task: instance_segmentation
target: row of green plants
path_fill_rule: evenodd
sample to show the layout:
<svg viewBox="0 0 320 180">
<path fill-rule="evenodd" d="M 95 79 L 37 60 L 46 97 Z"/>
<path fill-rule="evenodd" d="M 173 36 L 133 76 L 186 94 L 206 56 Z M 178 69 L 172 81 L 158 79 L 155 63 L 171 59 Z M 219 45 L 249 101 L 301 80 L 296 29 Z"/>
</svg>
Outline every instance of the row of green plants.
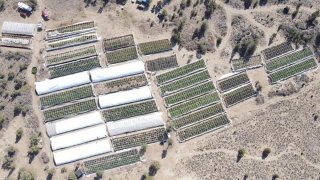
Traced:
<svg viewBox="0 0 320 180">
<path fill-rule="evenodd" d="M 161 74 L 156 76 L 157 83 L 161 85 L 173 80 L 189 74 L 193 73 L 202 69 L 206 68 L 206 66 L 204 60 L 200 60 L 178 68 L 174 70 L 164 73 Z"/>
<path fill-rule="evenodd" d="M 224 126 L 230 123 L 230 122 L 226 114 L 224 114 L 217 117 L 214 117 L 191 126 L 178 131 L 177 132 L 178 138 L 179 136 L 179 141 L 183 142 L 189 139 L 200 135 L 213 130 L 220 127 Z"/>
<path fill-rule="evenodd" d="M 297 51 L 285 56 L 278 58 L 272 60 L 267 63 L 266 62 L 266 67 L 268 71 L 273 71 L 287 65 L 292 64 L 296 62 L 300 61 L 300 60 L 312 55 L 312 51 L 308 48 L 305 48 L 305 49 Z"/>
<path fill-rule="evenodd" d="M 90 46 L 88 47 L 76 49 L 62 53 L 51 55 L 46 55 L 45 58 L 46 66 L 50 66 L 64 63 L 69 62 L 80 59 L 85 58 L 91 57 L 93 56 L 97 56 L 97 54 L 95 46 Z"/>
<path fill-rule="evenodd" d="M 242 72 L 242 73 L 231 76 L 218 81 L 217 84 L 217 85 L 222 93 L 223 92 L 227 91 L 231 89 L 233 89 L 247 83 L 251 83 L 250 82 L 249 78 L 246 72 Z"/>
<path fill-rule="evenodd" d="M 170 68 L 179 66 L 178 65 L 176 55 L 170 55 L 172 56 L 162 57 L 153 60 L 147 61 L 146 62 L 146 66 L 149 72 L 150 71 L 157 71 L 164 70 Z"/>
<path fill-rule="evenodd" d="M 193 113 L 183 116 L 172 121 L 173 125 L 175 129 L 179 129 L 194 123 L 199 122 L 210 117 L 212 117 L 216 115 L 225 112 L 221 103 L 218 103 L 213 105 L 202 109 Z"/>
<path fill-rule="evenodd" d="M 215 87 L 211 80 L 210 81 L 203 84 L 198 85 L 177 93 L 171 95 L 164 98 L 165 105 L 168 107 L 181 102 L 191 99 L 196 97 L 207 93 L 215 90 Z"/>
<path fill-rule="evenodd" d="M 43 111 L 44 116 L 45 118 L 45 122 L 53 121 L 55 120 L 70 117 L 79 114 L 95 110 L 97 109 L 97 105 L 95 99 L 89 99 L 91 100 L 87 100 L 75 103 L 68 105 L 63 106 Z"/>
<path fill-rule="evenodd" d="M 110 93 L 121 91 L 129 90 L 132 89 L 144 86 L 148 84 L 147 78 L 146 78 L 145 74 L 138 74 L 140 75 L 131 76 L 114 80 L 103 82 L 95 85 L 95 89 L 96 87 L 97 89 L 101 87 L 105 92 Z"/>
<path fill-rule="evenodd" d="M 31 38 L 22 36 L 20 37 L 16 35 L 10 36 L 12 35 L 2 35 L 1 39 L 0 40 L 0 46 L 10 47 L 14 47 L 30 49 L 31 43 L 32 43 Z"/>
<path fill-rule="evenodd" d="M 115 151 L 124 150 L 122 149 L 127 149 L 153 143 L 159 142 L 163 140 L 166 129 L 163 127 L 158 127 L 160 128 L 156 128 L 149 130 L 137 133 L 125 135 L 126 136 L 115 137 L 111 139 L 111 141 Z"/>
<path fill-rule="evenodd" d="M 274 83 L 281 80 L 286 79 L 293 76 L 301 73 L 312 68 L 318 67 L 317 66 L 317 64 L 313 58 L 311 58 L 306 60 L 295 64 L 288 67 L 282 69 L 278 71 L 274 72 L 269 75 L 271 79 L 272 83 Z"/>
<path fill-rule="evenodd" d="M 196 110 L 209 105 L 216 103 L 220 100 L 218 95 L 217 92 L 214 92 L 209 94 L 196 98 L 185 103 L 182 103 L 178 105 L 173 107 L 168 110 L 171 118 L 173 118 L 173 119 Z"/>
<path fill-rule="evenodd" d="M 262 63 L 261 56 L 259 55 L 255 56 L 253 56 L 247 59 L 243 58 L 235 59 L 231 60 L 231 65 L 233 70 L 235 71 L 239 71 L 244 69 L 248 69 L 256 67 L 258 67 L 262 66 Z"/>
<path fill-rule="evenodd" d="M 131 34 L 132 35 L 127 35 L 119 37 L 117 37 L 109 39 L 105 39 L 103 40 L 103 44 L 105 51 L 112 51 L 118 49 L 125 48 L 130 46 L 134 46 L 135 45 L 133 35 Z"/>
<path fill-rule="evenodd" d="M 118 120 L 132 117 L 142 115 L 151 113 L 156 112 L 158 111 L 155 100 L 147 100 L 149 101 L 137 102 L 139 103 L 130 104 L 113 108 L 107 109 L 101 112 L 106 122 L 110 121 L 114 121 Z"/>
<path fill-rule="evenodd" d="M 264 56 L 266 60 L 268 60 L 281 55 L 294 50 L 290 43 L 286 42 L 283 43 L 269 48 L 268 48 L 262 51 L 262 53 Z"/>
<path fill-rule="evenodd" d="M 70 38 L 63 40 L 58 41 L 56 42 L 48 43 L 48 50 L 52 50 L 56 49 L 65 48 L 69 47 L 83 44 L 92 42 L 96 42 L 98 40 L 96 35 L 82 35 L 84 36 L 73 37 L 75 38 Z"/>
<path fill-rule="evenodd" d="M 169 40 L 167 39 L 162 39 L 164 40 L 160 40 L 148 42 L 142 43 L 138 45 L 139 47 L 140 52 L 144 55 L 146 55 L 158 53 L 171 50 L 172 48 L 172 46 Z"/>
<path fill-rule="evenodd" d="M 48 30 L 47 32 L 49 36 L 56 33 L 60 33 L 60 34 L 73 32 L 87 29 L 94 28 L 95 24 L 94 26 L 94 21 L 89 21 L 91 22 L 85 22 L 74 24 L 67 26 L 57 28 L 52 30 Z"/>
<path fill-rule="evenodd" d="M 173 93 L 181 89 L 184 89 L 193 85 L 198 84 L 207 80 L 210 79 L 210 76 L 207 70 L 204 71 L 190 75 L 172 82 L 168 84 L 164 85 L 160 87 L 160 92 L 162 96 L 165 96 Z"/>
<path fill-rule="evenodd" d="M 223 95 L 223 99 L 225 103 L 226 106 L 228 107 L 232 105 L 236 104 L 248 98 L 253 96 L 256 93 L 251 84 L 247 84 L 247 85 L 240 87 L 234 90 Z"/>
<path fill-rule="evenodd" d="M 93 97 L 94 95 L 91 85 L 86 85 L 88 86 L 79 87 L 74 89 L 68 90 L 61 92 L 52 94 L 45 96 L 40 97 L 41 107 L 42 109 L 52 107 L 58 105 L 64 104 L 65 103 L 74 101 L 90 97 Z"/>
<path fill-rule="evenodd" d="M 86 175 L 95 173 L 100 172 L 118 167 L 127 165 L 135 163 L 140 161 L 140 157 L 139 153 L 137 149 L 132 149 L 130 150 L 113 154 L 85 161 L 84 162 L 84 168 Z"/>
<path fill-rule="evenodd" d="M 113 51 L 111 51 L 106 53 L 107 61 L 108 63 L 113 64 L 119 63 L 131 60 L 137 59 L 138 57 L 136 49 L 136 47 L 134 46 L 126 48 L 125 48 Z"/>
<path fill-rule="evenodd" d="M 68 75 L 77 73 L 90 70 L 96 68 L 100 67 L 100 63 L 97 55 L 93 57 L 91 57 L 84 59 L 83 59 L 76 61 L 55 66 L 49 67 L 50 76 L 51 78 L 55 78 Z"/>
</svg>

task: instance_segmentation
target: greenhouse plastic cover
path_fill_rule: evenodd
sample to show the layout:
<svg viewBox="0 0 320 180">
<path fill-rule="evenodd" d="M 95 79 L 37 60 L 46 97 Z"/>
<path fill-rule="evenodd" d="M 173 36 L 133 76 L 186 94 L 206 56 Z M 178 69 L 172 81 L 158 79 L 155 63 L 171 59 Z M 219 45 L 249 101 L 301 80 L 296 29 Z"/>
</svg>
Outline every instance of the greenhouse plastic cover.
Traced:
<svg viewBox="0 0 320 180">
<path fill-rule="evenodd" d="M 140 101 L 141 101 L 152 98 L 152 94 L 150 88 L 150 86 L 145 86 L 143 87 L 131 90 L 118 92 L 104 95 L 99 96 L 99 104 L 100 108 L 106 108 L 124 104 Z"/>
<path fill-rule="evenodd" d="M 50 122 L 46 123 L 46 127 L 48 136 L 52 136 L 56 135 L 75 130 L 91 126 L 104 123 L 104 121 L 101 116 L 100 112 L 96 111 L 94 112 L 88 113 L 70 118 L 68 119 L 64 119 L 52 122 Z"/>
<path fill-rule="evenodd" d="M 143 73 L 144 71 L 144 63 L 141 61 L 135 61 L 133 62 L 132 62 L 120 65 L 113 66 L 108 68 L 92 70 L 90 72 L 92 82 L 97 82 L 114 79 L 128 76 Z"/>
<path fill-rule="evenodd" d="M 112 147 L 109 139 L 102 139 L 104 140 L 100 140 L 80 145 L 65 149 L 59 150 L 53 152 L 54 160 L 56 165 L 60 165 L 68 163 L 79 160 L 97 155 L 98 155 L 112 151 Z"/>
<path fill-rule="evenodd" d="M 50 138 L 52 150 L 56 150 L 69 147 L 99 139 L 107 137 L 107 130 L 105 124 L 101 124 L 101 125 L 90 127 L 83 129 L 63 134 L 56 136 Z"/>
<path fill-rule="evenodd" d="M 35 27 L 34 24 L 19 23 L 13 22 L 7 22 L 7 21 L 3 23 L 2 29 L 2 33 L 12 34 L 16 34 L 25 35 L 33 36 L 34 34 Z"/>
<path fill-rule="evenodd" d="M 74 87 L 89 83 L 91 82 L 90 79 L 88 72 L 80 72 L 82 73 L 78 73 L 70 75 L 57 78 L 49 80 L 38 82 L 35 83 L 36 87 L 36 90 L 39 96 L 44 94 L 53 92 Z"/>
<path fill-rule="evenodd" d="M 122 120 L 107 122 L 108 133 L 109 131 L 110 136 L 113 136 L 129 132 L 132 132 L 159 126 L 164 125 L 164 123 L 162 117 L 162 113 L 160 112 L 156 112 L 158 113 L 147 114 L 149 115 L 139 116 Z"/>
</svg>

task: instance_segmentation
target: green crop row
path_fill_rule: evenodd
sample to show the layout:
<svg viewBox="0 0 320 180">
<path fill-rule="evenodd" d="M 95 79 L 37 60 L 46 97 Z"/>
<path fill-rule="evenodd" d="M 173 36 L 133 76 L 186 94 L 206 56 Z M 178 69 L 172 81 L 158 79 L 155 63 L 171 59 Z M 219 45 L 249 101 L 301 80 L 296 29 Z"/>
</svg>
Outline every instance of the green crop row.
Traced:
<svg viewBox="0 0 320 180">
<path fill-rule="evenodd" d="M 43 108 L 47 108 L 65 103 L 74 101 L 90 97 L 94 96 L 92 88 L 90 85 L 85 86 L 73 89 L 61 92 L 40 97 L 41 107 Z"/>
<path fill-rule="evenodd" d="M 185 89 L 187 87 L 194 86 L 192 85 L 198 84 L 207 80 L 210 79 L 210 75 L 209 75 L 208 71 L 203 71 L 180 79 L 179 79 L 168 84 L 164 85 L 160 87 L 160 91 L 162 96 L 168 95 L 172 93 L 181 89 Z"/>
<path fill-rule="evenodd" d="M 68 63 L 55 66 L 49 67 L 50 76 L 51 78 L 55 78 L 72 74 L 90 70 L 95 68 L 100 67 L 100 63 L 98 57 L 99 56 L 96 56 L 92 57 L 75 61 Z"/>
<path fill-rule="evenodd" d="M 228 107 L 235 104 L 240 102 L 252 96 L 256 93 L 251 84 L 250 84 L 243 86 L 236 89 L 223 95 L 223 99 L 227 107 Z"/>
<path fill-rule="evenodd" d="M 168 39 L 164 39 L 162 40 L 152 41 L 150 42 L 142 43 L 138 45 L 141 53 L 144 55 L 153 54 L 162 52 L 171 50 L 172 48 L 170 41 Z"/>
<path fill-rule="evenodd" d="M 194 99 L 184 103 L 178 105 L 173 107 L 168 110 L 169 113 L 171 118 L 176 118 L 185 114 L 187 114 L 193 111 L 201 108 L 218 102 L 219 101 L 219 97 L 217 93 L 218 92 L 214 92 Z"/>
<path fill-rule="evenodd" d="M 106 53 L 107 58 L 107 62 L 111 64 L 114 64 L 123 62 L 135 59 L 139 58 L 138 57 L 137 53 L 136 48 L 135 46 L 131 47 L 130 47 L 113 51 L 109 52 Z"/>
<path fill-rule="evenodd" d="M 221 103 L 216 103 L 218 104 L 215 104 L 206 108 L 202 109 L 198 111 L 179 118 L 172 121 L 175 128 L 175 129 L 179 129 L 191 124 L 202 121 L 203 120 L 216 115 L 225 112 Z"/>
<path fill-rule="evenodd" d="M 202 95 L 215 90 L 215 88 L 214 84 L 210 81 L 203 84 L 190 88 L 172 95 L 165 97 L 164 99 L 166 106 L 170 106 L 186 100 L 191 99 L 198 96 Z"/>
<path fill-rule="evenodd" d="M 73 50 L 62 53 L 51 55 L 49 55 L 45 56 L 46 66 L 50 66 L 59 64 L 73 61 L 79 59 L 86 58 L 94 56 L 98 55 L 97 54 L 95 47 L 96 46 L 89 46 L 91 47 L 87 47 Z"/>
<path fill-rule="evenodd" d="M 104 171 L 110 169 L 135 163 L 140 161 L 140 157 L 139 153 L 137 149 L 132 149 L 130 150 L 113 154 L 85 161 L 84 162 L 84 167 L 86 175 Z"/>
<path fill-rule="evenodd" d="M 127 135 L 123 136 L 117 137 L 112 138 L 111 141 L 115 151 L 132 148 L 134 147 L 141 146 L 145 144 L 149 144 L 159 142 L 163 140 L 166 129 L 163 127 L 158 127 L 160 128 L 156 128 L 149 130 L 137 133 L 131 133 Z"/>
<path fill-rule="evenodd" d="M 95 110 L 97 109 L 97 107 L 95 99 L 90 99 L 92 100 L 88 100 L 79 102 L 73 104 L 60 107 L 43 111 L 44 116 L 45 118 L 45 122 L 47 122 L 59 119 L 65 118 L 79 114 Z"/>
<path fill-rule="evenodd" d="M 318 65 L 317 64 L 313 58 L 310 58 L 310 59 L 300 62 L 285 68 L 281 69 L 278 71 L 271 73 L 270 75 L 272 82 L 273 83 L 274 83 L 281 80 L 286 79 L 290 77 L 301 73 L 309 69 L 314 68 Z"/>
<path fill-rule="evenodd" d="M 246 72 L 242 72 L 242 73 L 234 75 L 218 81 L 217 84 L 219 88 L 222 92 L 224 92 L 231 89 L 235 88 L 239 86 L 250 82 L 249 78 Z"/>
<path fill-rule="evenodd" d="M 174 67 L 178 66 L 176 55 L 172 55 L 172 56 L 158 58 L 153 60 L 147 61 L 146 64 L 148 71 L 158 71 L 163 70 Z"/>
<path fill-rule="evenodd" d="M 210 119 L 199 123 L 186 128 L 178 131 L 177 133 L 180 141 L 182 142 L 187 140 L 193 137 L 195 137 L 213 130 L 226 125 L 230 123 L 230 122 L 226 114 L 223 114 L 223 115 L 216 117 L 210 118 Z"/>
<path fill-rule="evenodd" d="M 268 48 L 262 51 L 262 54 L 264 54 L 265 59 L 268 60 L 281 55 L 294 50 L 290 43 L 286 42 L 272 47 L 270 48 Z"/>
<path fill-rule="evenodd" d="M 187 75 L 200 70 L 201 69 L 205 68 L 206 66 L 203 60 L 201 60 L 178 68 L 174 70 L 161 74 L 157 76 L 156 77 L 157 83 L 159 84 L 163 84 L 168 82 L 174 79 L 176 79 L 183 76 Z"/>
<path fill-rule="evenodd" d="M 126 36 L 117 37 L 109 39 L 105 39 L 103 40 L 103 44 L 105 51 L 112 51 L 117 49 L 124 48 L 135 45 L 133 35 L 124 35 Z"/>
<path fill-rule="evenodd" d="M 98 40 L 96 35 L 84 35 L 82 36 L 76 37 L 58 41 L 56 42 L 48 43 L 48 48 L 49 50 L 59 48 L 64 48 L 68 47 L 82 44 L 92 42 L 94 42 Z"/>
<path fill-rule="evenodd" d="M 312 51 L 308 48 L 298 51 L 292 53 L 283 57 L 275 59 L 267 63 L 266 62 L 266 67 L 268 71 L 272 71 L 287 65 L 290 64 L 294 63 L 302 59 L 312 55 Z"/>
<path fill-rule="evenodd" d="M 94 22 L 92 21 L 90 22 L 85 22 L 71 25 L 57 28 L 58 29 L 50 30 L 48 32 L 49 34 L 52 33 L 56 32 L 61 33 L 66 33 L 82 30 L 92 28 L 94 27 Z"/>
<path fill-rule="evenodd" d="M 110 121 L 114 121 L 118 120 L 132 117 L 147 114 L 152 113 L 158 111 L 155 101 L 156 100 L 148 100 L 150 101 L 145 101 L 137 103 L 121 106 L 104 110 L 103 112 L 102 110 L 102 114 L 106 122 Z"/>
</svg>

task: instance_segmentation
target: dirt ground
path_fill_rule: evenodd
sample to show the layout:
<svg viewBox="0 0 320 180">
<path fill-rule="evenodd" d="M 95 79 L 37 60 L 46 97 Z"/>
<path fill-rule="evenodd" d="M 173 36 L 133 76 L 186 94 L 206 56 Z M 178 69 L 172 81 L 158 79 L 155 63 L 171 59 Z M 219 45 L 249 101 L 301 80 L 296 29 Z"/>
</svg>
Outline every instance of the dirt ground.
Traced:
<svg viewBox="0 0 320 180">
<path fill-rule="evenodd" d="M 318 92 L 320 87 L 319 72 L 306 73 L 310 78 L 310 82 L 298 92 L 286 97 L 269 97 L 268 93 L 278 85 L 269 85 L 266 73 L 262 68 L 247 71 L 252 82 L 259 81 L 262 86 L 261 94 L 264 98 L 264 104 L 256 105 L 255 97 L 227 109 L 228 115 L 232 122 L 230 126 L 180 144 L 174 138 L 174 144 L 169 148 L 167 158 L 161 159 L 162 147 L 158 144 L 149 145 L 143 161 L 137 164 L 105 171 L 103 179 L 140 179 L 142 174 L 146 173 L 150 164 L 154 160 L 159 160 L 161 167 L 154 179 L 181 179 L 185 180 L 198 179 L 242 179 L 246 173 L 249 179 L 272 179 L 272 175 L 278 174 L 281 179 L 319 179 L 320 162 L 319 119 L 315 118 L 320 113 Z M 0 13 L 0 22 L 9 21 L 32 23 L 36 24 L 40 19 L 40 10 L 47 8 L 50 15 L 50 21 L 43 23 L 46 29 L 87 20 L 95 20 L 97 27 L 97 32 L 100 38 L 110 38 L 133 33 L 136 44 L 165 38 L 170 39 L 172 30 L 177 25 L 173 23 L 160 23 L 156 15 L 150 11 L 141 11 L 137 9 L 137 5 L 129 1 L 123 8 L 111 1 L 104 7 L 99 0 L 95 6 L 90 5 L 86 7 L 85 2 L 78 0 L 38 0 L 38 7 L 36 12 L 26 19 L 21 18 L 16 10 L 15 4 L 19 0 L 5 0 L 5 10 Z M 0 168 L 0 177 L 16 179 L 19 169 L 23 167 L 29 170 L 35 174 L 36 179 L 46 179 L 47 173 L 45 167 L 54 167 L 49 142 L 42 120 L 42 114 L 39 109 L 39 99 L 34 92 L 34 82 L 45 79 L 47 75 L 41 72 L 43 65 L 44 31 L 36 34 L 33 41 L 32 57 L 27 70 L 23 71 L 31 95 L 28 99 L 32 104 L 29 118 L 34 116 L 33 120 L 39 124 L 38 128 L 28 125 L 28 119 L 22 116 L 10 117 L 8 125 L 0 130 L 0 158 L 2 159 L 7 148 L 11 145 L 19 150 L 14 161 L 16 166 L 15 170 L 9 176 L 9 172 Z M 256 51 L 257 55 L 268 46 L 268 41 L 272 34 L 277 32 L 278 25 L 282 23 L 282 18 L 277 11 L 289 6 L 294 10 L 297 3 L 302 3 L 298 17 L 315 12 L 317 0 L 286 0 L 279 4 L 275 4 L 275 0 L 270 0 L 266 5 L 253 8 L 253 6 L 244 11 L 242 0 L 230 0 L 227 4 L 224 0 L 216 1 L 220 9 L 212 19 L 208 20 L 210 24 L 208 30 L 214 37 L 223 37 L 219 47 L 214 46 L 214 50 L 201 57 L 206 61 L 207 67 L 214 82 L 224 74 L 231 72 L 229 61 L 231 56 L 233 37 L 240 30 L 231 25 L 233 17 L 238 16 L 244 17 L 246 25 L 251 25 L 264 33 Z M 33 161 L 29 165 L 27 154 L 29 142 L 29 137 L 35 130 L 42 133 L 43 148 Z M 144 57 L 143 60 L 155 57 L 176 54 L 179 66 L 187 64 L 189 59 L 196 59 L 196 52 L 174 46 L 173 51 Z M 73 164 L 57 167 L 53 179 L 67 179 L 68 173 L 75 168 Z M 151 83 L 159 109 L 166 113 L 161 99 L 154 83 Z M 24 134 L 19 143 L 14 143 L 16 130 L 23 126 Z M 245 156 L 237 163 L 237 151 L 242 148 L 246 150 Z M 265 159 L 260 158 L 264 148 L 270 148 L 272 153 Z M 187 22 L 189 31 L 185 34 L 191 33 L 198 18 Z M 50 160 L 49 164 L 44 164 L 41 159 L 41 153 L 46 152 Z M 274 40 L 272 45 L 282 43 L 285 39 L 280 33 Z M 31 51 L 8 48 L 0 48 L 4 52 L 9 51 L 27 53 Z M 31 69 L 34 65 L 41 71 L 35 76 L 31 74 Z M 173 2 L 167 7 L 169 14 L 179 2 Z M 105 64 L 105 56 L 102 52 L 102 46 L 98 45 L 100 55 Z M 273 26 L 266 22 L 269 14 L 273 19 Z M 66 167 L 69 172 L 60 173 L 61 167 Z M 94 175 L 92 175 L 83 179 L 94 179 Z M 290 18 L 286 18 L 286 22 L 291 23 Z M 153 75 L 148 75 L 149 79 L 153 80 Z M 5 114 L 0 109 L 0 115 Z M 189 8 L 185 13 L 190 13 Z M 11 105 L 13 102 L 5 102 Z M 153 21 L 154 25 L 150 26 Z"/>
</svg>

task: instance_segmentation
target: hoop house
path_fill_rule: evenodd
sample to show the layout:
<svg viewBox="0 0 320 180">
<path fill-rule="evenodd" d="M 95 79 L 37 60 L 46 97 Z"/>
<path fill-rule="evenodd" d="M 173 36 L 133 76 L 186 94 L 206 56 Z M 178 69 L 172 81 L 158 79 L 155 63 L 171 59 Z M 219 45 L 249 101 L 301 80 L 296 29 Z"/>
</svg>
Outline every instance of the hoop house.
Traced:
<svg viewBox="0 0 320 180">
<path fill-rule="evenodd" d="M 109 152 L 113 151 L 112 150 L 112 148 L 111 143 L 109 139 L 102 139 L 104 140 L 100 140 L 80 145 L 65 149 L 59 150 L 53 152 L 54 160 L 56 165 L 60 165 L 64 164 L 83 159 L 97 155 Z"/>
<path fill-rule="evenodd" d="M 34 24 L 19 23 L 13 22 L 9 22 L 5 21 L 3 24 L 2 29 L 2 33 L 9 34 L 14 34 L 23 35 L 34 36 L 34 32 L 35 28 Z"/>
<path fill-rule="evenodd" d="M 107 122 L 107 125 L 110 136 L 113 136 L 125 133 L 137 131 L 154 127 L 163 126 L 164 124 L 162 117 L 162 113 L 160 112 L 156 112 L 158 113 L 147 114 L 149 115 L 140 116 L 132 118 L 115 121 Z"/>
<path fill-rule="evenodd" d="M 135 61 L 133 62 L 132 62 L 120 65 L 114 66 L 107 68 L 102 69 L 98 69 L 90 71 L 91 78 L 93 83 L 97 82 L 115 79 L 132 75 L 139 74 L 144 72 L 144 65 L 142 61 Z"/>
<path fill-rule="evenodd" d="M 57 78 L 49 80 L 38 82 L 35 83 L 36 87 L 36 92 L 39 94 L 37 95 L 41 95 L 57 91 L 74 87 L 89 83 L 91 82 L 90 79 L 88 72 L 82 72 L 80 73 L 74 74 Z"/>
<path fill-rule="evenodd" d="M 147 100 L 152 98 L 152 94 L 150 88 L 150 86 L 146 86 L 136 89 L 114 93 L 99 96 L 99 106 L 102 108 L 106 108 L 124 104 L 131 103 L 139 101 Z"/>
</svg>

